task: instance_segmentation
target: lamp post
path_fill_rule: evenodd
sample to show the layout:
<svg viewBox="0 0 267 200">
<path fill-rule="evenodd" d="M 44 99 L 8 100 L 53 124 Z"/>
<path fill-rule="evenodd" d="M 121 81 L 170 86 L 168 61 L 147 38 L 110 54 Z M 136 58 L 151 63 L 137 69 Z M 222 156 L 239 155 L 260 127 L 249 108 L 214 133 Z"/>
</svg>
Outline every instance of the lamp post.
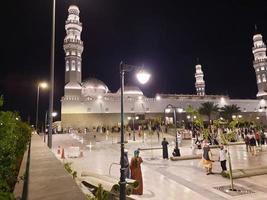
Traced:
<svg viewBox="0 0 267 200">
<path fill-rule="evenodd" d="M 48 130 L 48 146 L 51 150 L 52 146 L 52 123 L 53 119 L 52 115 L 53 109 L 54 89 L 54 65 L 55 47 L 55 14 L 56 0 L 53 0 L 52 20 L 52 29 L 51 36 L 52 34 L 51 45 L 51 54 L 50 73 L 50 87 L 49 104 L 48 121 L 49 125 Z"/>
<path fill-rule="evenodd" d="M 120 188 L 120 200 L 126 200 L 126 188 L 125 173 L 126 167 L 125 169 L 124 152 L 124 107 L 123 103 L 124 97 L 124 76 L 125 72 L 129 72 L 138 69 L 140 69 L 138 73 L 136 75 L 138 80 L 141 84 L 145 84 L 149 79 L 150 78 L 150 74 L 145 72 L 142 68 L 142 67 L 124 64 L 123 62 L 120 62 L 120 81 L 121 91 L 120 89 L 121 95 L 121 127 L 120 131 L 121 135 L 121 139 L 120 143 L 121 145 L 121 149 L 120 166 L 121 164 L 120 173 L 120 180 L 119 184 Z"/>
<path fill-rule="evenodd" d="M 44 143 L 46 143 L 46 136 L 47 122 L 47 112 L 46 110 L 45 117 L 45 122 L 44 123 L 45 127 L 44 132 Z"/>
<path fill-rule="evenodd" d="M 174 116 L 175 133 L 176 139 L 175 141 L 176 143 L 174 151 L 175 156 L 180 156 L 180 151 L 178 143 L 178 139 L 177 124 L 177 118 L 176 109 L 179 109 L 179 113 L 181 112 L 181 108 L 178 108 L 170 104 L 169 104 L 165 110 L 166 112 L 170 112 L 171 109 L 169 108 L 172 108 Z"/>
<path fill-rule="evenodd" d="M 38 121 L 39 107 L 39 98 L 40 88 L 44 88 L 43 89 L 47 88 L 47 84 L 46 82 L 42 82 L 38 84 L 37 88 L 36 107 L 36 119 L 35 128 L 38 134 Z"/>
</svg>

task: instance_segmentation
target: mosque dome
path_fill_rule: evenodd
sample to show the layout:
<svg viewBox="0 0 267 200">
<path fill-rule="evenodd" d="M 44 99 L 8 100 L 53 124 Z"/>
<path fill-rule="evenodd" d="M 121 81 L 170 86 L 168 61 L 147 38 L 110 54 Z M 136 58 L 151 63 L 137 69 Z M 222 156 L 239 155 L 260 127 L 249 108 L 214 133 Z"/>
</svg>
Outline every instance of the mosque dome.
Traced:
<svg viewBox="0 0 267 200">
<path fill-rule="evenodd" d="M 83 96 L 93 96 L 102 95 L 106 94 L 109 90 L 106 84 L 102 81 L 98 79 L 94 78 L 90 78 L 82 82 L 82 92 Z"/>
<path fill-rule="evenodd" d="M 138 87 L 134 86 L 124 86 L 124 94 L 127 95 L 143 95 L 143 93 Z M 117 92 L 117 94 L 120 94 L 120 88 Z"/>
</svg>

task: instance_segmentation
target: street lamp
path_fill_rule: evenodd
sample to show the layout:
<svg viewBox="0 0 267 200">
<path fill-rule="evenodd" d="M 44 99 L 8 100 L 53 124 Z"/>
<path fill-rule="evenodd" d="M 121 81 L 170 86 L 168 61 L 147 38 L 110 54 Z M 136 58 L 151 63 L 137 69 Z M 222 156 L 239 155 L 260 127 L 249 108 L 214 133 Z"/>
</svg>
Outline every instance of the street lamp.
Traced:
<svg viewBox="0 0 267 200">
<path fill-rule="evenodd" d="M 39 94 L 40 88 L 45 89 L 46 89 L 48 85 L 47 84 L 46 82 L 42 82 L 38 84 L 37 91 L 36 107 L 36 121 L 35 126 L 37 133 L 38 131 L 38 116 L 39 112 L 38 114 L 39 110 Z"/>
<path fill-rule="evenodd" d="M 176 156 L 180 156 L 180 150 L 178 144 L 178 139 L 177 124 L 177 117 L 176 112 L 177 108 L 180 114 L 182 110 L 180 109 L 182 108 L 178 108 L 170 104 L 169 104 L 165 110 L 165 112 L 169 113 L 171 111 L 171 107 L 173 110 L 174 116 L 175 132 L 176 138 L 175 142 L 176 140 L 176 145 L 174 151 L 174 155 Z"/>
<path fill-rule="evenodd" d="M 125 72 L 129 72 L 134 70 L 138 70 L 136 76 L 138 80 L 141 84 L 145 84 L 149 79 L 151 75 L 148 73 L 144 71 L 143 67 L 136 66 L 124 64 L 123 62 L 120 62 L 120 75 L 121 81 L 120 79 L 121 93 L 121 130 L 120 128 L 121 136 L 121 143 L 120 141 L 121 146 L 121 150 L 120 165 L 121 165 L 120 172 L 120 180 L 119 184 L 120 188 L 120 200 L 126 200 L 126 188 L 125 173 L 126 167 L 125 169 L 124 152 L 124 108 L 123 103 L 124 97 L 123 92 L 124 94 L 124 76 Z"/>
<path fill-rule="evenodd" d="M 51 42 L 51 51 L 50 70 L 50 88 L 49 103 L 48 122 L 49 122 L 48 133 L 48 146 L 51 150 L 52 146 L 52 124 L 53 119 L 52 115 L 53 109 L 54 89 L 54 66 L 55 48 L 55 14 L 56 0 L 53 0 L 52 20 L 52 26 L 51 37 L 52 35 Z"/>
</svg>

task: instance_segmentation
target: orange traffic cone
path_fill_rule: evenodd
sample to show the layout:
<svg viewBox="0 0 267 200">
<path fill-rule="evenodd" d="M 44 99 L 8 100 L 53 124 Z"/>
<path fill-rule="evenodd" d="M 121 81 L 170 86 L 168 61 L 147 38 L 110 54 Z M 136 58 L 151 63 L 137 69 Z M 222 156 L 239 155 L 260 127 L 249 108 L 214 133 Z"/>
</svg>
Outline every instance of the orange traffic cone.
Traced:
<svg viewBox="0 0 267 200">
<path fill-rule="evenodd" d="M 61 159 L 65 159 L 64 150 L 64 148 L 62 148 L 61 157 Z"/>
<path fill-rule="evenodd" d="M 60 154 L 60 146 L 58 146 L 57 153 L 59 156 Z"/>
</svg>

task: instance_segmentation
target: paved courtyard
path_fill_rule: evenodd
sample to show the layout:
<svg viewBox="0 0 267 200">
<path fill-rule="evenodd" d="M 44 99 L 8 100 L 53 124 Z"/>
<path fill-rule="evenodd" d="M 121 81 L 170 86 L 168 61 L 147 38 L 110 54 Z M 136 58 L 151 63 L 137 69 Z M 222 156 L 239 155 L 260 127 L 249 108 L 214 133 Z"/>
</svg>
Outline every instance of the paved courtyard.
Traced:
<svg viewBox="0 0 267 200">
<path fill-rule="evenodd" d="M 234 184 L 248 189 L 254 193 L 233 197 L 218 190 L 214 187 L 229 185 L 229 179 L 224 178 L 219 174 L 221 170 L 219 161 L 214 163 L 214 170 L 215 174 L 207 176 L 204 170 L 199 164 L 199 160 L 192 160 L 176 161 L 164 160 L 161 158 L 162 150 L 142 150 L 140 154 L 144 161 L 142 168 L 144 184 L 144 193 L 142 196 L 130 195 L 135 199 L 159 200 L 166 199 L 170 200 L 174 199 L 185 200 L 189 199 L 208 200 L 225 200 L 229 199 L 242 200 L 248 199 L 263 200 L 267 200 L 267 175 L 256 176 L 234 180 Z M 64 147 L 66 158 L 65 162 L 68 161 L 73 163 L 72 166 L 78 172 L 78 176 L 84 171 L 90 171 L 105 175 L 109 175 L 119 177 L 119 172 L 120 146 L 117 142 L 119 139 L 119 134 L 110 134 L 98 133 L 95 139 L 93 133 L 85 134 L 61 134 L 53 135 L 53 152 L 56 152 L 58 146 Z M 233 169 L 248 168 L 253 168 L 261 166 L 267 166 L 267 147 L 263 145 L 263 152 L 258 152 L 257 156 L 253 156 L 247 153 L 244 145 L 230 146 Z M 159 141 L 156 135 L 151 136 L 147 134 L 145 137 L 136 135 L 136 141 L 132 141 L 132 134 L 130 138 L 127 133 L 126 138 L 128 142 L 125 146 L 129 151 L 129 160 L 133 155 L 133 151 L 138 148 L 160 147 L 160 142 L 162 139 L 162 134 Z M 83 152 L 83 157 L 77 158 L 68 158 L 69 146 L 79 146 Z M 189 155 L 193 153 L 190 147 L 191 140 L 183 140 L 180 148 L 182 155 Z M 171 154 L 174 144 L 174 138 L 168 135 L 164 135 L 170 143 L 169 148 L 169 154 Z M 217 161 L 218 154 L 217 149 L 212 149 L 214 157 Z M 202 153 L 200 149 L 198 153 Z"/>
</svg>

